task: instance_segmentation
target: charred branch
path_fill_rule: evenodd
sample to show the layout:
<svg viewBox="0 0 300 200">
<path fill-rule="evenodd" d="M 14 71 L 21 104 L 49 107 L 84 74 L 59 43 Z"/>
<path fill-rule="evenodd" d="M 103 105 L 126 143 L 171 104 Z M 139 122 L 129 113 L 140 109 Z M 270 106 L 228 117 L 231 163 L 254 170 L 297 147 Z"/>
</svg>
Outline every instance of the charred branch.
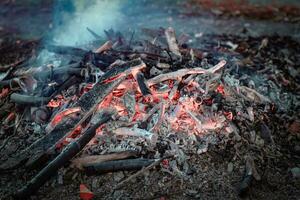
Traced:
<svg viewBox="0 0 300 200">
<path fill-rule="evenodd" d="M 60 154 L 44 168 L 32 179 L 26 185 L 26 186 L 19 190 L 14 196 L 15 199 L 25 199 L 32 195 L 33 194 L 56 173 L 58 169 L 62 167 L 65 164 L 84 148 L 87 143 L 94 137 L 97 128 L 108 121 L 110 119 L 110 115 L 104 115 L 102 119 L 100 119 L 98 123 L 97 123 L 91 127 L 81 136 L 75 141 L 71 143 Z"/>
</svg>

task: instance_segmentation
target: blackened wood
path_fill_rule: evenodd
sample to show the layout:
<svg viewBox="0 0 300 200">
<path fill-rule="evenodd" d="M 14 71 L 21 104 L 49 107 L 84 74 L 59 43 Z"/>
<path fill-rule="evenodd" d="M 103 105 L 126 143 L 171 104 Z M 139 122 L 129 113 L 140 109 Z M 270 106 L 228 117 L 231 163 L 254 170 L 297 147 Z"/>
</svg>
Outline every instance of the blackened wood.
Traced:
<svg viewBox="0 0 300 200">
<path fill-rule="evenodd" d="M 26 186 L 19 190 L 14 196 L 15 199 L 25 199 L 29 197 L 33 194 L 46 182 L 56 173 L 58 169 L 62 167 L 64 165 L 85 147 L 86 144 L 94 137 L 96 133 L 96 129 L 101 125 L 108 121 L 110 119 L 110 115 L 108 114 L 101 117 L 103 118 L 97 123 L 88 129 L 83 135 L 79 137 L 79 139 L 71 143 L 52 161 L 44 168 L 32 179 L 26 185 Z"/>
<path fill-rule="evenodd" d="M 83 69 L 79 68 L 75 68 L 66 66 L 67 67 L 61 67 L 55 68 L 52 70 L 47 70 L 36 74 L 33 76 L 40 78 L 45 78 L 51 76 L 49 75 L 53 76 L 57 76 L 61 75 L 59 76 L 66 74 L 71 75 L 75 75 L 80 76 L 81 74 L 81 70 Z"/>
<path fill-rule="evenodd" d="M 42 97 L 26 95 L 21 94 L 17 93 L 12 93 L 10 97 L 10 101 L 14 103 L 26 105 L 38 105 L 47 104 L 50 100 L 50 98 L 48 97 Z"/>
<path fill-rule="evenodd" d="M 77 102 L 77 106 L 81 107 L 83 111 L 87 111 L 90 108 L 98 101 L 96 97 L 100 94 L 103 93 L 103 87 L 100 86 L 103 85 L 103 81 L 113 77 L 116 77 L 121 74 L 125 75 L 125 76 L 129 74 L 134 69 L 139 68 L 141 69 L 145 67 L 145 65 L 142 61 L 141 59 L 135 59 L 120 66 L 114 67 L 103 75 L 90 91 L 87 93 L 83 94 Z"/>
<path fill-rule="evenodd" d="M 136 79 L 139 87 L 141 91 L 141 92 L 144 96 L 150 94 L 151 94 L 151 92 L 149 88 L 146 84 L 144 76 L 142 72 L 137 72 L 137 74 L 135 76 Z"/>
<path fill-rule="evenodd" d="M 19 153 L 17 155 L 10 157 L 7 161 L 0 165 L 0 170 L 6 170 L 15 168 L 32 156 L 34 160 L 38 160 L 39 156 L 43 156 L 47 151 L 50 147 L 52 151 L 57 143 L 62 140 L 72 128 L 74 129 L 78 124 L 87 119 L 90 114 L 92 114 L 95 106 L 103 101 L 105 97 L 109 94 L 120 84 L 122 80 L 115 80 L 109 83 L 103 83 L 103 81 L 109 78 L 123 74 L 125 76 L 129 74 L 134 69 L 140 69 L 145 67 L 145 65 L 140 59 L 136 59 L 122 66 L 113 68 L 103 75 L 100 79 L 89 92 L 83 94 L 73 107 L 81 107 L 82 110 L 80 114 L 81 119 L 80 118 L 76 119 L 72 122 L 63 124 L 57 127 L 51 132 L 47 134 Z M 31 159 L 30 163 L 35 164 Z"/>
<path fill-rule="evenodd" d="M 33 156 L 34 159 L 38 158 L 34 155 L 40 154 L 41 157 L 45 151 L 51 147 L 55 144 L 63 137 L 80 121 L 80 117 L 75 119 L 71 119 L 70 123 L 65 123 L 58 126 L 51 132 L 47 134 L 38 140 L 22 151 L 16 155 L 9 158 L 7 161 L 0 165 L 0 170 L 6 170 L 18 167 L 22 162 L 27 160 L 28 158 Z M 100 102 L 121 82 L 115 81 L 107 84 L 103 84 L 98 86 L 100 91 L 97 95 L 95 94 L 94 98 L 97 98 L 99 103 Z M 88 111 L 96 102 L 94 99 L 94 104 L 89 104 L 85 107 Z M 87 111 L 85 110 L 81 112 L 81 116 L 82 118 Z M 74 107 L 78 107 L 77 103 Z M 88 101 L 92 99 L 88 99 L 87 101 Z"/>
<path fill-rule="evenodd" d="M 1 89 L 3 87 L 12 87 L 10 86 L 15 87 L 17 87 L 19 85 L 12 79 L 8 79 L 10 80 L 6 80 L 0 81 L 0 85 Z"/>
<path fill-rule="evenodd" d="M 135 159 L 117 160 L 109 161 L 92 164 L 85 166 L 84 167 L 85 172 L 89 175 L 106 173 L 111 172 L 121 171 L 138 170 L 151 164 L 156 161 L 153 159 L 147 159 L 137 158 L 139 159 Z"/>
<path fill-rule="evenodd" d="M 53 99 L 53 98 L 64 90 L 68 88 L 73 85 L 74 85 L 80 81 L 80 78 L 79 78 L 75 76 L 72 76 L 68 78 L 57 88 L 55 90 L 51 95 L 50 98 Z"/>
<path fill-rule="evenodd" d="M 59 54 L 63 54 L 72 55 L 80 57 L 82 57 L 89 52 L 89 51 L 78 48 L 67 46 L 61 46 L 51 45 L 47 45 L 46 48 L 48 51 Z"/>
</svg>

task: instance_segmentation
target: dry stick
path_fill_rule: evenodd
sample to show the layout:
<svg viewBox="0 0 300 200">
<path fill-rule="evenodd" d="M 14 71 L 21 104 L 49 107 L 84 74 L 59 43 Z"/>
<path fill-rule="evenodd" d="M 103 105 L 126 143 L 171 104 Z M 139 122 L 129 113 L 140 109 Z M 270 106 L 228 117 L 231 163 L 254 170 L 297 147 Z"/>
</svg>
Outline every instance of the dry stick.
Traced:
<svg viewBox="0 0 300 200">
<path fill-rule="evenodd" d="M 170 27 L 165 30 L 165 34 L 169 48 L 170 51 L 180 58 L 182 58 L 182 56 L 179 49 L 176 39 L 175 32 L 173 28 Z"/>
<path fill-rule="evenodd" d="M 100 119 L 98 123 L 97 123 L 91 127 L 81 136 L 75 141 L 71 143 L 52 161 L 37 174 L 34 178 L 29 181 L 26 186 L 19 190 L 14 196 L 15 199 L 25 199 L 27 198 L 37 191 L 51 176 L 55 175 L 56 171 L 60 168 L 68 161 L 72 158 L 83 149 L 88 142 L 95 136 L 97 128 L 108 121 L 111 117 L 109 114 L 104 116 Z"/>
<path fill-rule="evenodd" d="M 227 61 L 223 60 L 213 67 L 209 69 L 198 68 L 184 69 L 177 70 L 177 71 L 159 75 L 153 78 L 148 80 L 148 85 L 151 86 L 164 81 L 171 79 L 180 79 L 184 76 L 190 74 L 205 74 L 214 73 L 220 69 L 225 66 L 226 62 Z"/>
<path fill-rule="evenodd" d="M 121 187 L 126 183 L 131 180 L 146 172 L 148 170 L 160 164 L 161 161 L 165 159 L 173 157 L 174 156 L 167 156 L 169 157 L 165 157 L 158 159 L 150 165 L 142 169 L 136 173 L 132 175 L 126 179 L 116 185 L 113 189 L 114 192 L 115 190 L 120 188 Z"/>
</svg>

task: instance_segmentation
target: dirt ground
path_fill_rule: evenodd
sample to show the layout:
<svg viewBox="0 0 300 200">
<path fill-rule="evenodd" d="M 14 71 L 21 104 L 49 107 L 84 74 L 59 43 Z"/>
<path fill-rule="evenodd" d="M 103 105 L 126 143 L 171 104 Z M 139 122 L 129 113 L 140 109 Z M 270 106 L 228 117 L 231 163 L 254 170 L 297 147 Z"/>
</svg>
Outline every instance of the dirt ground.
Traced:
<svg viewBox="0 0 300 200">
<path fill-rule="evenodd" d="M 95 199 L 241 199 L 300 199 L 300 133 L 299 104 L 300 82 L 299 67 L 300 63 L 299 28 L 299 22 L 263 20 L 244 18 L 243 16 L 231 17 L 220 15 L 197 13 L 187 13 L 184 9 L 190 6 L 180 1 L 169 7 L 157 5 L 147 7 L 136 5 L 146 10 L 148 22 L 143 21 L 141 17 L 134 16 L 136 11 L 128 10 L 128 22 L 134 21 L 137 29 L 144 27 L 163 27 L 172 26 L 179 32 L 184 32 L 192 35 L 193 45 L 203 49 L 211 49 L 212 56 L 220 56 L 212 50 L 224 44 L 224 49 L 228 49 L 228 41 L 240 46 L 232 52 L 225 54 L 229 60 L 236 57 L 245 63 L 251 60 L 255 62 L 240 70 L 239 78 L 243 72 L 247 77 L 257 77 L 260 82 L 260 76 L 267 76 L 272 73 L 281 73 L 287 82 L 279 79 L 278 91 L 287 96 L 277 103 L 273 112 L 259 112 L 255 114 L 256 119 L 252 122 L 246 120 L 234 119 L 233 123 L 237 126 L 239 135 L 217 136 L 218 142 L 209 145 L 208 151 L 200 154 L 197 149 L 201 144 L 197 144 L 195 148 L 183 148 L 186 155 L 189 169 L 185 177 L 165 172 L 161 165 L 132 180 L 118 190 L 111 190 L 115 185 L 136 172 L 118 172 L 105 174 L 97 176 L 88 176 L 77 170 L 66 166 L 54 177 L 43 186 L 32 199 L 79 199 L 79 185 L 84 182 L 95 195 Z M 33 52 L 38 52 L 43 44 L 43 37 L 51 22 L 51 10 L 52 2 L 38 3 L 29 8 L 26 4 L 12 3 L 15 1 L 7 1 L 0 4 L 0 9 L 2 18 L 0 32 L 0 65 L 4 66 L 28 57 Z M 6 196 L 23 186 L 37 171 L 28 172 L 21 168 L 17 170 L 0 172 L 0 199 L 10 199 Z M 253 180 L 249 189 L 244 196 L 238 196 L 238 188 L 245 177 L 246 156 L 252 157 L 261 180 Z M 7 146 L 0 151 L 1 161 L 23 148 L 26 143 L 28 135 L 24 134 L 17 134 Z M 258 48 L 265 37 L 269 41 L 268 46 L 260 52 Z M 8 136 L 1 132 L 0 138 L 1 146 Z M 270 62 L 276 70 L 263 70 Z M 2 119 L 6 114 L 2 104 L 0 114 Z M 158 6 L 164 8 L 151 15 L 151 10 L 156 10 Z M 266 132 L 271 135 L 272 141 L 268 141 L 270 136 L 265 136 Z M 203 37 L 194 37 L 201 32 Z M 29 28 L 28 21 L 34 25 Z M 254 130 L 255 139 L 251 138 Z M 43 17 L 43 22 L 37 19 Z M 265 124 L 268 130 L 263 129 Z M 182 140 L 180 145 L 185 146 Z"/>
</svg>

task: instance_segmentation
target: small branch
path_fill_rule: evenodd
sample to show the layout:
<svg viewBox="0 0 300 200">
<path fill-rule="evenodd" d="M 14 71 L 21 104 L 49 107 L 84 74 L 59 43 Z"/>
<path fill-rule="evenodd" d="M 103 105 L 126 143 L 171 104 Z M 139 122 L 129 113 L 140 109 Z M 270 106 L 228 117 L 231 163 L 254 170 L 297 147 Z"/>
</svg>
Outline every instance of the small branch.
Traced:
<svg viewBox="0 0 300 200">
<path fill-rule="evenodd" d="M 184 69 L 177 70 L 177 71 L 159 75 L 149 80 L 148 81 L 148 85 L 151 86 L 164 81 L 172 79 L 175 80 L 180 80 L 183 76 L 191 74 L 207 74 L 214 73 L 220 69 L 225 66 L 226 62 L 227 61 L 223 60 L 213 67 L 209 69 L 198 68 Z"/>
<path fill-rule="evenodd" d="M 170 27 L 165 30 L 165 34 L 169 48 L 170 51 L 177 56 L 177 57 L 182 58 L 182 56 L 179 49 L 176 38 L 174 29 Z"/>
</svg>

